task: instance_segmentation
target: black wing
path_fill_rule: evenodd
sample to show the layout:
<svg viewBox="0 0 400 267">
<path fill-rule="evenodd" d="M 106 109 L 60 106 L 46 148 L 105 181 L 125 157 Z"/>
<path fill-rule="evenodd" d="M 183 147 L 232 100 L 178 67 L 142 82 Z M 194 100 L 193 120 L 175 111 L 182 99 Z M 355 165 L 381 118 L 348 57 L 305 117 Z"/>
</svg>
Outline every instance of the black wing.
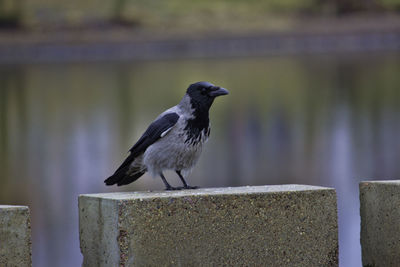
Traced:
<svg viewBox="0 0 400 267">
<path fill-rule="evenodd" d="M 131 163 L 135 158 L 141 154 L 151 145 L 161 138 L 162 133 L 175 125 L 179 118 L 179 115 L 176 113 L 168 113 L 151 123 L 150 125 L 133 147 L 129 150 L 131 154 L 128 157 L 117 170 L 117 171 L 125 167 Z"/>
<path fill-rule="evenodd" d="M 141 137 L 137 142 L 129 151 L 134 155 L 138 155 L 144 152 L 147 148 L 149 146 L 154 143 L 161 138 L 162 133 L 174 126 L 179 119 L 179 115 L 176 113 L 168 113 L 163 116 L 152 123 Z"/>
<path fill-rule="evenodd" d="M 130 154 L 121 165 L 115 172 L 115 173 L 104 181 L 108 185 L 112 185 L 117 183 L 118 186 L 128 184 L 136 180 L 143 175 L 145 171 L 139 167 L 138 169 L 132 169 L 130 166 L 134 159 L 145 151 L 150 145 L 154 143 L 162 137 L 163 133 L 175 125 L 179 118 L 179 115 L 175 113 L 168 113 L 158 119 L 151 124 L 145 132 L 140 138 L 137 142 L 130 150 Z"/>
</svg>

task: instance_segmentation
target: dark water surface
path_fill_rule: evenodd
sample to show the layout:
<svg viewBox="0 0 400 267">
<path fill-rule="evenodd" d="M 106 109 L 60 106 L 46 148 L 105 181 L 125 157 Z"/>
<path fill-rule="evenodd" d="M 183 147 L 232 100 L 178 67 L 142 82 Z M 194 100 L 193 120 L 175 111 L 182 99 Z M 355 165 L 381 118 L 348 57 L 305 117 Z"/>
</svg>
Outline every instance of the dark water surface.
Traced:
<svg viewBox="0 0 400 267">
<path fill-rule="evenodd" d="M 340 266 L 360 266 L 358 181 L 369 179 L 400 179 L 400 53 L 382 53 L 378 54 L 351 54 L 204 60 L 155 61 L 125 63 L 101 63 L 22 65 L 0 65 L 0 204 L 26 204 L 30 206 L 32 215 L 33 247 L 34 266 L 80 266 L 82 259 L 79 249 L 77 194 L 123 190 L 164 189 L 161 180 L 145 176 L 135 183 L 123 188 L 106 188 L 102 181 L 112 173 L 125 156 L 127 151 L 154 118 L 162 111 L 178 102 L 189 83 L 201 80 L 211 81 L 230 90 L 230 96 L 218 98 L 211 110 L 211 137 L 198 164 L 188 180 L 192 184 L 204 187 L 295 183 L 329 186 L 337 188 L 340 229 Z M 172 172 L 167 174 L 172 184 L 179 184 L 178 180 Z"/>
</svg>

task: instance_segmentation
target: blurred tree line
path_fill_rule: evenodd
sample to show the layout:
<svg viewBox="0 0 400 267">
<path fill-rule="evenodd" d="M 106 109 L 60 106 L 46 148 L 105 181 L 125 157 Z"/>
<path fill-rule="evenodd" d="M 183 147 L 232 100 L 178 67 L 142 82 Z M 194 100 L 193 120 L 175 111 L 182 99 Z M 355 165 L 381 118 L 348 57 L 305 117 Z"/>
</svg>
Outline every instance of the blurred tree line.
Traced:
<svg viewBox="0 0 400 267">
<path fill-rule="evenodd" d="M 5 28 L 13 28 L 21 26 L 22 18 L 23 3 L 22 0 L 0 0 L 0 27 Z"/>
<path fill-rule="evenodd" d="M 253 14 L 263 12 L 267 14 L 301 15 L 336 16 L 365 12 L 369 13 L 400 12 L 400 0 L 267 0 L 263 1 L 249 0 L 201 0 L 186 1 L 182 0 L 113 0 L 109 1 L 97 0 L 66 0 L 62 1 L 42 0 L 0 0 L 0 28 L 15 28 L 23 26 L 43 26 L 56 24 L 63 25 L 85 25 L 94 21 L 98 23 L 112 23 L 133 25 L 144 24 L 163 24 L 163 18 L 174 19 L 181 19 L 186 16 L 191 16 L 194 21 L 197 13 L 207 13 L 212 16 L 224 16 L 228 19 L 238 15 L 251 18 Z"/>
</svg>

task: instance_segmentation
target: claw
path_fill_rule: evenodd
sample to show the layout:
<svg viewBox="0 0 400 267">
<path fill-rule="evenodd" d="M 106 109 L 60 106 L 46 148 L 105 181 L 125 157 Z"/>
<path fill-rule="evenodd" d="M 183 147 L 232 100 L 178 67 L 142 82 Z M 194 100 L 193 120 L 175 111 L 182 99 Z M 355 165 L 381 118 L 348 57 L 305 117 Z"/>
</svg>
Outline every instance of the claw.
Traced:
<svg viewBox="0 0 400 267">
<path fill-rule="evenodd" d="M 198 186 L 191 186 L 187 185 L 182 188 L 184 189 L 197 189 L 200 187 Z"/>
<path fill-rule="evenodd" d="M 175 187 L 169 186 L 171 187 L 166 187 L 165 191 L 166 190 L 169 191 L 173 191 L 180 190 L 183 188 L 181 187 Z"/>
</svg>

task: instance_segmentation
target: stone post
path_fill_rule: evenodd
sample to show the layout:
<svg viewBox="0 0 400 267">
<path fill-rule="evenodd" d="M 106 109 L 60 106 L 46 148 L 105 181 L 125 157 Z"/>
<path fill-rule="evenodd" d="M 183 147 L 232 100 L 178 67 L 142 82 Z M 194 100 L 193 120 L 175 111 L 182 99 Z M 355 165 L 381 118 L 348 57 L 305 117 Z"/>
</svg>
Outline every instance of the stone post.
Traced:
<svg viewBox="0 0 400 267">
<path fill-rule="evenodd" d="M 361 237 L 362 257 L 363 266 L 374 267 L 383 267 L 400 266 L 400 180 L 394 181 L 369 181 L 361 182 L 359 186 L 360 192 Z"/>
<path fill-rule="evenodd" d="M 30 216 L 29 208 L 25 206 L 12 206 L 0 205 L 0 266 L 11 267 L 23 267 L 32 265 L 31 254 L 31 239 Z"/>
<path fill-rule="evenodd" d="M 213 188 L 177 191 L 118 193 L 80 195 L 79 200 L 80 234 L 81 251 L 84 257 L 83 266 L 264 266 L 338 266 L 338 239 L 336 193 L 334 189 L 314 186 L 296 185 L 283 185 L 281 186 L 262 186 L 227 188 Z"/>
</svg>

